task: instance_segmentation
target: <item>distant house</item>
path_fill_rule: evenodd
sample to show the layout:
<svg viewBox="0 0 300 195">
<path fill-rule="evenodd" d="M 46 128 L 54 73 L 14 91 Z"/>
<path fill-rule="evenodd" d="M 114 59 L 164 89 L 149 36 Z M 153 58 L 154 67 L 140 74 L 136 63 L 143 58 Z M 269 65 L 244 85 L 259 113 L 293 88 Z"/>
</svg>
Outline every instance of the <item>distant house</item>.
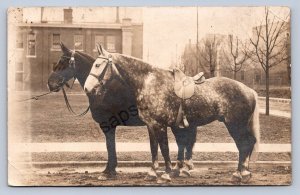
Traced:
<svg viewBox="0 0 300 195">
<path fill-rule="evenodd" d="M 110 52 L 116 52 L 131 55 L 138 58 L 143 58 L 143 33 L 142 10 L 138 9 L 111 7 L 101 8 L 76 8 L 72 9 L 68 8 L 30 8 L 18 9 L 22 18 L 17 25 L 17 33 L 15 37 L 15 52 L 18 57 L 15 61 L 14 78 L 14 82 L 15 90 L 23 90 L 38 91 L 47 90 L 47 81 L 54 64 L 56 64 L 62 54 L 60 48 L 60 42 L 63 42 L 68 48 L 87 53 L 95 57 L 97 56 L 96 43 L 100 43 Z"/>
<path fill-rule="evenodd" d="M 182 62 L 182 66 L 186 74 L 192 76 L 200 72 L 204 72 L 207 79 L 213 75 L 217 76 L 221 71 L 222 66 L 217 66 L 222 63 L 224 57 L 223 52 L 225 45 L 225 40 L 227 36 L 222 34 L 207 34 L 198 42 L 198 49 L 196 43 L 192 43 L 190 39 L 189 42 L 185 47 L 184 51 L 181 57 Z"/>
</svg>

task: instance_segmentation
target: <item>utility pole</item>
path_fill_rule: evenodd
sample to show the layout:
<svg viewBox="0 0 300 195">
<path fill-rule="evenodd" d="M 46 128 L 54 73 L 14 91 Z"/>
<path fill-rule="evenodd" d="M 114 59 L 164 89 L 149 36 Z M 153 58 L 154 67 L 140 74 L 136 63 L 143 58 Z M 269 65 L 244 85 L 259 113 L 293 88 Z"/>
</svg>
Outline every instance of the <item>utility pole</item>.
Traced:
<svg viewBox="0 0 300 195">
<path fill-rule="evenodd" d="M 149 64 L 149 49 L 148 47 L 147 57 L 147 61 Z"/>
<path fill-rule="evenodd" d="M 197 73 L 200 65 L 199 62 L 199 39 L 198 41 L 199 37 L 198 33 L 199 35 L 198 30 L 199 30 L 198 27 L 199 26 L 198 19 L 198 5 L 197 8 L 197 26 L 196 24 L 197 27 L 196 33 L 197 32 L 196 38 L 197 36 L 196 41 L 196 61 L 197 69 L 196 67 L 197 71 L 196 69 Z"/>
<path fill-rule="evenodd" d="M 176 62 L 175 60 L 176 66 L 177 67 L 178 67 L 177 58 L 177 43 L 176 45 L 176 51 L 175 56 Z"/>
</svg>

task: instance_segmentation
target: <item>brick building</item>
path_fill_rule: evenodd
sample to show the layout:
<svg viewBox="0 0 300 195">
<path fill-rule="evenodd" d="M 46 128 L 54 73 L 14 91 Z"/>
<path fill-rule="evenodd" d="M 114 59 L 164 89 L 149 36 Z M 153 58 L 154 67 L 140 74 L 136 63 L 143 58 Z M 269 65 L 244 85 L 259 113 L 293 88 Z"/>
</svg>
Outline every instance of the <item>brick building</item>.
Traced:
<svg viewBox="0 0 300 195">
<path fill-rule="evenodd" d="M 60 44 L 61 40 L 68 48 L 84 52 L 96 57 L 97 56 L 96 43 L 101 43 L 108 51 L 121 53 L 133 56 L 139 58 L 143 58 L 143 34 L 142 9 L 134 8 L 104 7 L 102 8 L 29 8 L 18 9 L 19 20 L 16 24 L 16 33 L 14 41 L 16 58 L 14 60 L 14 75 L 12 73 L 15 90 L 23 90 L 38 91 L 47 90 L 47 84 L 48 76 L 52 70 L 53 65 L 57 62 L 61 55 Z"/>
</svg>

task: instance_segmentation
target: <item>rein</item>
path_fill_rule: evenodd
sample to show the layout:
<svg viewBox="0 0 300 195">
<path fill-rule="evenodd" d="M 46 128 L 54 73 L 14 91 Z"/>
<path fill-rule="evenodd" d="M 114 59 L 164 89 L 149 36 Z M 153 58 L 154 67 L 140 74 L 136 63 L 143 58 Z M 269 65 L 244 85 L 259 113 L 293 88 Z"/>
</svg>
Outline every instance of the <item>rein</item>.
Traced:
<svg viewBox="0 0 300 195">
<path fill-rule="evenodd" d="M 90 106 L 83 112 L 79 114 L 75 113 L 71 106 L 67 97 L 67 95 L 63 86 L 61 87 L 63 94 L 64 98 L 67 108 L 71 114 L 72 113 L 75 116 L 80 117 L 86 115 L 90 108 Z M 38 100 L 40 97 L 45 96 L 53 92 L 51 91 L 48 92 L 40 95 L 39 95 L 26 99 L 20 100 L 17 102 L 22 102 L 34 99 L 34 100 Z M 66 56 L 62 56 L 62 57 L 70 59 L 69 62 L 69 66 L 71 66 L 75 67 L 75 57 L 74 59 L 75 52 L 72 52 L 71 57 Z M 73 87 L 75 80 L 74 78 L 74 80 L 71 86 L 70 86 L 66 83 L 64 83 L 64 84 L 71 89 Z M 52 72 L 62 77 L 64 82 L 64 77 L 59 74 L 55 72 Z"/>
<path fill-rule="evenodd" d="M 34 96 L 30 98 L 19 100 L 16 102 L 24 102 L 30 100 L 34 100 L 32 99 L 37 100 L 41 97 L 49 94 L 53 92 L 51 91 L 48 92 L 40 95 Z"/>
<path fill-rule="evenodd" d="M 62 89 L 63 94 L 66 105 L 70 113 L 71 113 L 75 116 L 80 117 L 85 115 L 89 111 L 90 107 L 89 105 L 88 108 L 83 112 L 79 114 L 75 113 L 71 106 L 67 97 L 67 95 L 65 91 L 64 87 L 60 88 Z M 23 102 L 31 100 L 38 100 L 40 97 L 45 96 L 52 93 L 52 91 L 49 91 L 49 92 L 39 95 L 31 97 L 32 98 L 23 99 L 16 102 Z"/>
<path fill-rule="evenodd" d="M 70 113 L 71 113 L 75 116 L 80 117 L 85 115 L 89 111 L 90 107 L 89 105 L 86 110 L 83 112 L 79 114 L 75 113 L 70 104 L 65 91 L 64 87 L 62 87 L 62 90 L 64 97 L 65 102 L 68 109 Z"/>
</svg>

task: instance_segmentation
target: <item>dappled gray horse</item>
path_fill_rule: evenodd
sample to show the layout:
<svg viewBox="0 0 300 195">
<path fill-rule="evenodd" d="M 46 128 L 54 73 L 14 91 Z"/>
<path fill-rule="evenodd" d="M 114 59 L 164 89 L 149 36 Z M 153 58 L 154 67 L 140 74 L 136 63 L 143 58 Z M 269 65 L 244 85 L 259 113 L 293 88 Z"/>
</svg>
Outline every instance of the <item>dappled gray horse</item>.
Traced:
<svg viewBox="0 0 300 195">
<path fill-rule="evenodd" d="M 107 90 L 101 94 L 95 96 L 93 95 L 88 95 L 90 107 L 93 119 L 97 122 L 104 133 L 106 139 L 106 143 L 108 154 L 108 163 L 100 178 L 104 179 L 108 177 L 115 177 L 116 173 L 117 160 L 115 144 L 115 133 L 116 127 L 121 125 L 132 126 L 140 126 L 146 124 L 139 119 L 134 93 L 131 91 L 129 86 L 121 80 L 116 79 L 107 83 L 107 87 L 111 90 Z M 90 72 L 92 66 L 95 60 L 94 58 L 84 53 L 78 51 L 74 52 L 61 43 L 61 47 L 63 54 L 56 65 L 53 68 L 53 72 L 49 75 L 48 82 L 48 86 L 51 91 L 59 91 L 70 79 L 74 78 L 78 79 L 79 83 L 83 88 L 84 83 Z M 188 163 L 188 168 L 192 168 L 192 149 L 195 142 L 196 132 L 196 126 L 191 123 L 190 127 L 182 130 L 176 127 L 172 127 L 172 130 L 176 138 L 177 143 L 179 147 L 178 152 L 178 168 L 182 167 L 183 161 L 185 158 Z M 148 178 L 156 179 L 156 173 L 155 171 L 158 167 L 158 143 L 153 131 L 149 131 L 150 143 L 153 165 Z M 170 164 L 169 164 L 167 169 L 171 169 Z M 184 155 L 184 149 L 186 149 L 186 155 Z M 169 180 L 168 177 L 161 179 Z M 169 158 L 167 158 L 167 162 L 169 163 Z"/>
<path fill-rule="evenodd" d="M 107 83 L 117 80 L 122 80 L 128 87 L 125 91 L 131 90 L 134 94 L 140 118 L 144 121 L 148 128 L 155 136 L 160 146 L 161 151 L 166 161 L 166 174 L 169 173 L 168 163 L 169 159 L 169 152 L 167 136 L 167 126 L 175 126 L 178 113 L 178 108 L 181 103 L 181 99 L 177 97 L 174 91 L 174 72 L 153 67 L 151 65 L 133 57 L 115 53 L 111 54 L 106 51 L 99 44 L 98 48 L 99 56 L 94 63 L 90 73 L 85 83 L 84 88 L 87 93 L 99 95 L 105 91 L 111 90 Z M 257 152 L 260 134 L 258 100 L 257 93 L 243 84 L 239 82 L 223 77 L 207 79 L 204 83 L 195 86 L 195 91 L 193 96 L 185 101 L 185 115 L 189 122 L 195 125 L 204 125 L 216 120 L 223 122 L 226 126 L 230 134 L 235 142 L 239 152 L 239 161 L 237 169 L 233 176 L 239 179 L 246 179 L 250 178 L 251 174 L 249 170 L 249 160 L 255 146 Z M 121 95 L 124 91 L 121 91 L 117 94 Z"/>
</svg>

